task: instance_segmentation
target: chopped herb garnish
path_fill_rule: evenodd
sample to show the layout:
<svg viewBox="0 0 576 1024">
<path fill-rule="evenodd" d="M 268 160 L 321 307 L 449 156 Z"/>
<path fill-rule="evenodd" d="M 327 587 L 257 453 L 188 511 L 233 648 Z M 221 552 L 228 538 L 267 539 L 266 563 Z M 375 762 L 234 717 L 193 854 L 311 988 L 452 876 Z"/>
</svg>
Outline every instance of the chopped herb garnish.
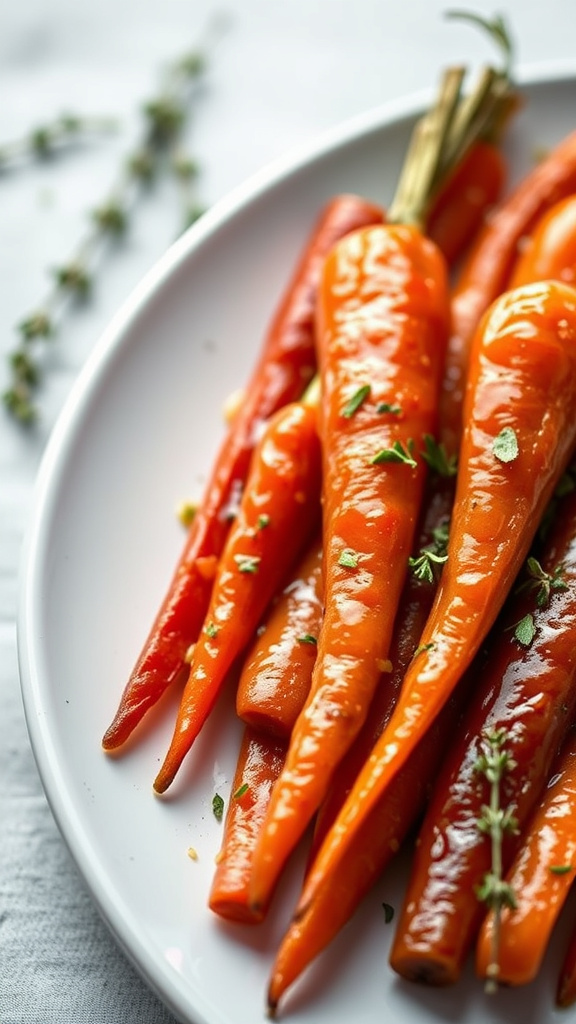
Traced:
<svg viewBox="0 0 576 1024">
<path fill-rule="evenodd" d="M 270 523 L 270 517 L 267 513 L 263 513 L 258 516 L 257 526 L 259 530 L 267 527 Z"/>
<path fill-rule="evenodd" d="M 245 795 L 249 788 L 248 783 L 244 783 L 233 793 L 233 799 L 236 800 L 240 799 L 241 797 Z"/>
<path fill-rule="evenodd" d="M 234 555 L 234 560 L 237 564 L 240 572 L 244 573 L 255 574 L 258 572 L 260 557 L 240 554 Z"/>
<path fill-rule="evenodd" d="M 342 409 L 341 411 L 341 415 L 346 418 L 351 418 L 362 405 L 370 394 L 371 388 L 370 384 L 367 384 L 360 387 L 352 396 Z"/>
<path fill-rule="evenodd" d="M 504 463 L 508 463 L 515 460 L 518 456 L 519 450 L 517 437 L 515 431 L 510 427 L 504 427 L 496 437 L 493 442 L 492 449 L 493 453 L 498 460 Z"/>
<path fill-rule="evenodd" d="M 405 448 L 401 441 L 395 441 L 391 447 L 380 450 L 371 460 L 371 464 L 392 463 L 404 463 L 414 468 L 418 465 L 414 457 L 414 442 L 410 438 Z"/>
<path fill-rule="evenodd" d="M 317 645 L 317 638 L 310 634 L 305 634 L 298 637 L 298 642 L 313 645 Z"/>
<path fill-rule="evenodd" d="M 514 631 L 514 637 L 522 646 L 529 647 L 533 640 L 536 632 L 536 628 L 534 622 L 534 618 L 532 614 L 528 613 L 517 623 L 515 624 Z"/>
<path fill-rule="evenodd" d="M 422 548 L 417 556 L 409 557 L 408 564 L 416 578 L 428 583 L 434 583 L 434 568 L 445 563 L 448 557 L 447 551 L 448 537 L 448 523 L 437 527 L 432 531 L 433 543 Z"/>
<path fill-rule="evenodd" d="M 535 557 L 528 557 L 526 565 L 528 578 L 517 588 L 517 592 L 528 590 L 535 591 L 535 601 L 537 608 L 545 608 L 549 603 L 552 591 L 568 589 L 568 585 L 562 577 L 564 570 L 562 565 L 556 566 L 552 573 L 547 573 Z"/>
<path fill-rule="evenodd" d="M 338 564 L 347 568 L 356 568 L 358 564 L 358 554 L 351 549 L 344 549 L 340 555 L 338 560 Z"/>
<path fill-rule="evenodd" d="M 212 800 L 212 807 L 214 816 L 218 821 L 222 820 L 224 809 L 224 801 L 222 797 L 216 792 Z"/>
<path fill-rule="evenodd" d="M 426 434 L 424 437 L 424 448 L 421 452 L 422 457 L 432 471 L 443 477 L 448 478 L 455 476 L 457 473 L 457 457 L 455 453 L 449 457 L 443 443 L 439 443 L 430 435 Z"/>
<path fill-rule="evenodd" d="M 388 413 L 398 416 L 402 414 L 402 407 L 398 405 L 394 405 L 386 402 L 382 402 L 377 405 L 376 409 L 377 413 L 381 414 Z"/>
<path fill-rule="evenodd" d="M 384 911 L 385 921 L 388 925 L 393 919 L 395 911 L 393 906 L 383 901 L 382 906 Z"/>
<path fill-rule="evenodd" d="M 214 638 L 218 635 L 219 629 L 213 622 L 207 624 L 205 631 L 210 638 Z"/>
<path fill-rule="evenodd" d="M 568 873 L 572 871 L 573 869 L 572 865 L 568 864 L 563 865 L 551 865 L 549 868 L 550 872 L 556 875 L 563 875 Z"/>
<path fill-rule="evenodd" d="M 425 644 L 419 645 L 416 649 L 414 653 L 413 658 L 415 658 L 421 654 L 431 650 L 435 647 L 434 642 L 430 642 Z"/>
</svg>

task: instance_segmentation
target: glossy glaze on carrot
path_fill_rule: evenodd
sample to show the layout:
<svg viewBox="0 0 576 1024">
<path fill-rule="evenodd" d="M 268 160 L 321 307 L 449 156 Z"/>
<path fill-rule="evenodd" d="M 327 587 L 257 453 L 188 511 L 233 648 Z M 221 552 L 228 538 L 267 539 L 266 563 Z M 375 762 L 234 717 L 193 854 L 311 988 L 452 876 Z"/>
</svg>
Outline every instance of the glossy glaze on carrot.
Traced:
<svg viewBox="0 0 576 1024">
<path fill-rule="evenodd" d="M 523 241 L 521 250 L 507 285 L 510 289 L 533 281 L 552 279 L 571 284 L 576 282 L 576 195 L 571 195 L 557 203 L 544 213 L 537 222 L 532 232 Z"/>
<path fill-rule="evenodd" d="M 366 224 L 381 223 L 383 214 L 379 206 L 353 194 L 337 196 L 330 200 L 321 213 L 274 314 L 262 344 L 261 353 L 246 389 L 246 396 L 220 448 L 201 504 L 190 528 L 186 542 L 166 594 L 127 684 L 114 717 L 103 738 L 104 750 L 115 750 L 125 742 L 143 717 L 185 668 L 186 651 L 199 635 L 209 602 L 217 565 L 244 485 L 255 443 L 266 420 L 283 405 L 300 398 L 316 370 L 314 315 L 317 287 L 325 255 L 338 238 Z"/>
<path fill-rule="evenodd" d="M 437 596 L 417 651 L 403 682 L 400 698 L 388 725 L 359 776 L 345 806 L 325 840 L 306 883 L 302 906 L 314 899 L 317 889 L 333 881 L 354 835 L 429 728 L 475 656 L 495 620 L 525 558 L 548 500 L 571 455 L 576 437 L 576 424 L 572 411 L 576 406 L 576 290 L 550 281 L 510 293 L 496 302 L 478 331 L 472 351 L 463 440 L 455 503 L 451 522 L 448 555 Z M 513 432 L 518 452 L 509 462 L 496 454 L 503 429 Z"/>
</svg>

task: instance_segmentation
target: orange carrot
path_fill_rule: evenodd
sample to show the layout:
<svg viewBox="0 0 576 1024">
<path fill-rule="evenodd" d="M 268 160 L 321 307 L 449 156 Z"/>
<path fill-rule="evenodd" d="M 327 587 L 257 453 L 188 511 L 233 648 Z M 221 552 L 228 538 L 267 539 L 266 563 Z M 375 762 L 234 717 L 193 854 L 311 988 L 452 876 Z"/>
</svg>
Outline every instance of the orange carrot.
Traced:
<svg viewBox="0 0 576 1024">
<path fill-rule="evenodd" d="M 218 915 L 227 919 L 247 923 L 258 923 L 264 918 L 266 908 L 261 908 L 257 914 L 249 906 L 248 893 L 252 858 L 255 842 L 269 799 L 271 789 L 279 774 L 284 762 L 287 743 L 281 739 L 260 733 L 248 726 L 244 731 L 224 825 L 224 834 L 209 897 L 209 906 Z"/>
<path fill-rule="evenodd" d="M 186 652 L 199 635 L 209 602 L 217 566 L 248 470 L 256 439 L 268 418 L 282 406 L 299 398 L 315 372 L 314 312 L 317 286 L 324 257 L 337 239 L 363 225 L 382 222 L 383 213 L 380 207 L 360 197 L 346 194 L 332 198 L 322 211 L 296 266 L 290 282 L 278 305 L 264 339 L 260 356 L 247 387 L 245 399 L 228 431 L 217 456 L 201 505 L 191 525 L 187 540 L 165 597 L 132 672 L 113 720 L 102 739 L 104 750 L 115 750 L 126 741 L 148 710 L 156 704 L 168 687 L 186 668 Z"/>
<path fill-rule="evenodd" d="M 308 695 L 316 653 L 316 646 L 322 615 L 321 577 L 322 541 L 319 535 L 312 542 L 280 596 L 271 607 L 264 624 L 245 657 L 238 685 L 236 700 L 237 713 L 243 721 L 262 731 L 287 739 Z"/>
<path fill-rule="evenodd" d="M 521 241 L 543 212 L 562 198 L 576 191 L 576 131 L 565 139 L 521 181 L 508 198 L 495 208 L 478 237 L 465 261 L 455 289 L 452 304 L 452 329 L 447 352 L 446 368 L 441 399 L 441 418 L 444 423 L 443 440 L 449 452 L 457 451 L 462 430 L 462 408 L 466 381 L 464 368 L 467 364 L 467 355 L 473 335 L 484 312 L 504 289 L 518 252 Z"/>
<path fill-rule="evenodd" d="M 276 414 L 269 423 L 256 451 L 237 517 L 231 529 L 221 561 L 201 635 L 194 648 L 189 675 L 183 694 L 171 743 L 153 787 L 160 794 L 167 789 L 211 710 L 232 664 L 250 641 L 267 605 L 307 543 L 319 518 L 320 446 L 317 434 L 317 409 L 294 402 Z"/>
<path fill-rule="evenodd" d="M 537 222 L 531 234 L 523 241 L 521 251 L 514 267 L 507 287 L 511 288 L 539 280 L 553 279 L 572 284 L 576 281 L 576 194 L 567 197 L 548 209 Z"/>
<path fill-rule="evenodd" d="M 523 836 L 522 845 L 506 877 L 506 882 L 512 889 L 515 905 L 513 909 L 506 907 L 501 910 L 497 934 L 493 912 L 489 913 L 481 928 L 476 951 L 476 966 L 478 975 L 508 985 L 523 985 L 533 980 L 539 972 L 553 929 L 576 876 L 576 741 L 571 734 L 553 767 L 551 778 Z M 496 957 L 493 952 L 495 941 L 497 950 Z"/>
<path fill-rule="evenodd" d="M 319 889 L 333 882 L 345 853 L 360 826 L 432 724 L 466 670 L 491 627 L 525 557 L 551 493 L 570 456 L 576 437 L 573 411 L 576 401 L 576 291 L 553 281 L 510 292 L 495 303 L 478 332 L 472 350 L 458 481 L 446 561 L 437 596 L 416 654 L 405 677 L 399 701 L 390 720 L 321 849 L 306 882 L 298 913 L 302 913 Z"/>
<path fill-rule="evenodd" d="M 357 232 L 336 245 L 326 261 L 319 299 L 318 347 L 322 383 L 321 428 L 323 447 L 323 515 L 325 610 L 310 696 L 294 727 L 285 767 L 271 797 L 270 806 L 254 858 L 253 904 L 266 904 L 281 870 L 325 794 L 332 773 L 361 727 L 380 675 L 386 666 L 394 619 L 406 573 L 424 483 L 425 465 L 416 450 L 425 435 L 433 433 L 441 361 L 447 328 L 447 281 L 444 263 L 436 247 L 410 226 L 388 226 Z"/>
<path fill-rule="evenodd" d="M 505 183 L 507 167 L 502 151 L 493 142 L 479 141 L 470 150 L 459 164 L 433 204 L 427 222 L 427 234 L 438 246 L 450 264 L 455 263 L 474 239 L 475 234 L 481 227 L 491 208 L 500 197 Z"/>
</svg>

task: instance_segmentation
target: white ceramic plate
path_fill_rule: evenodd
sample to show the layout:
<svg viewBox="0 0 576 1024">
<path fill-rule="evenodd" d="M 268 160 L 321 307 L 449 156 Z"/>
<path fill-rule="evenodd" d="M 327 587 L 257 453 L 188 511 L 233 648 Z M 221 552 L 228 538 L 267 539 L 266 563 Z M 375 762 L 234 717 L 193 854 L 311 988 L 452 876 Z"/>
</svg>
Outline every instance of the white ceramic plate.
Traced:
<svg viewBox="0 0 576 1024">
<path fill-rule="evenodd" d="M 103 755 L 99 744 L 175 564 L 184 537 L 173 512 L 179 499 L 200 495 L 206 471 L 222 434 L 221 409 L 224 398 L 246 379 L 267 320 L 315 215 L 326 198 L 339 191 L 354 190 L 385 203 L 390 200 L 415 110 L 420 109 L 423 97 L 372 112 L 335 131 L 294 160 L 270 168 L 209 213 L 160 262 L 133 295 L 98 344 L 54 432 L 41 471 L 25 562 L 19 639 L 24 700 L 33 748 L 55 817 L 101 912 L 130 958 L 177 1016 L 195 1024 L 255 1024 L 264 1018 L 264 996 L 271 959 L 292 905 L 296 878 L 288 879 L 267 923 L 254 931 L 221 924 L 205 907 L 221 830 L 210 809 L 214 791 L 228 796 L 239 731 L 224 706 L 207 725 L 169 800 L 154 799 L 150 786 L 171 733 L 175 707 L 165 703 L 122 759 Z M 541 981 L 520 993 L 504 992 L 488 1003 L 470 972 L 454 990 L 432 991 L 399 983 L 386 966 L 389 936 L 380 903 L 399 904 L 405 864 L 390 870 L 340 937 L 294 990 L 285 1007 L 286 1020 L 299 1024 L 365 1024 L 386 1019 L 387 1024 L 501 1021 L 545 1024 L 558 1016 L 552 1008 L 554 973 L 549 960 Z M 576 80 L 545 73 L 525 85 L 527 104 L 511 130 L 508 146 L 514 179 L 531 164 L 536 148 L 552 144 L 576 126 Z M 196 863 L 186 853 L 192 845 L 199 852 Z"/>
</svg>

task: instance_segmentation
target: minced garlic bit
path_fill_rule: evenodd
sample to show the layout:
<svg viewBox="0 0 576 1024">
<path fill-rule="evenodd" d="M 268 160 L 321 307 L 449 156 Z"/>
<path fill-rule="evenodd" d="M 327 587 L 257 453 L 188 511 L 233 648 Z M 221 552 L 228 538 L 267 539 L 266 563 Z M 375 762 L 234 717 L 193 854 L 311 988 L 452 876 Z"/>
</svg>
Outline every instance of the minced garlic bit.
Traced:
<svg viewBox="0 0 576 1024">
<path fill-rule="evenodd" d="M 197 850 L 193 847 L 189 847 L 187 851 L 187 854 L 190 859 L 194 861 L 198 861 L 198 854 Z"/>
<path fill-rule="evenodd" d="M 243 403 L 245 398 L 245 389 L 239 388 L 229 394 L 223 404 L 222 412 L 224 420 L 229 426 L 234 419 Z"/>
</svg>

